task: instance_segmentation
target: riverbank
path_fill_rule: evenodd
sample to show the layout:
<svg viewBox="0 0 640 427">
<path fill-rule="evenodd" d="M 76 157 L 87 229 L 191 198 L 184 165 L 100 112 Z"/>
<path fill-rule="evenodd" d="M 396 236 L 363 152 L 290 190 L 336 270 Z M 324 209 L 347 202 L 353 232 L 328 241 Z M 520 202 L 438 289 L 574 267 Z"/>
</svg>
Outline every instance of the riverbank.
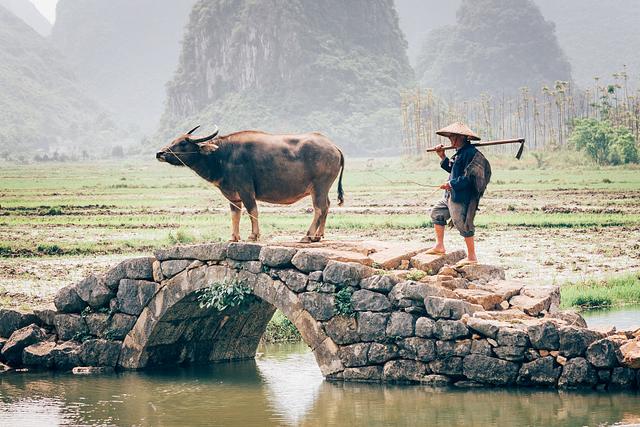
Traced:
<svg viewBox="0 0 640 427">
<path fill-rule="evenodd" d="M 563 308 L 577 308 L 588 309 L 629 305 L 636 305 L 640 304 L 640 272 L 635 272 L 624 275 L 601 280 L 590 280 L 566 284 L 561 287 L 561 302 Z"/>
</svg>

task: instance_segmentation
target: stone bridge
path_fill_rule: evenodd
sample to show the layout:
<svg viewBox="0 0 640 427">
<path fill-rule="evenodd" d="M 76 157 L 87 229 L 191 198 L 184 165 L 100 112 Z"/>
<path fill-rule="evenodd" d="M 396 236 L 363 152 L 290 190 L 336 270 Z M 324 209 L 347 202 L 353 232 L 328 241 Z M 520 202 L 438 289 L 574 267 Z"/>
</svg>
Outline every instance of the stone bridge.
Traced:
<svg viewBox="0 0 640 427">
<path fill-rule="evenodd" d="M 502 268 L 483 265 L 450 267 L 465 254 L 459 250 L 442 257 L 425 254 L 422 245 L 410 243 L 342 242 L 306 245 L 284 244 L 274 246 L 245 243 L 226 243 L 183 246 L 157 251 L 153 257 L 126 260 L 102 275 L 93 275 L 78 283 L 61 289 L 55 298 L 55 308 L 26 313 L 0 309 L 0 359 L 11 366 L 65 370 L 82 367 L 137 369 L 167 365 L 209 363 L 253 358 L 262 335 L 275 310 L 279 308 L 294 325 L 313 352 L 323 375 L 330 380 L 420 383 L 441 386 L 510 385 L 608 388 L 638 388 L 640 361 L 640 331 L 590 330 L 578 314 L 558 311 L 559 289 L 553 286 L 528 286 L 506 279 Z M 213 285 L 227 289 L 241 287 L 254 296 L 238 306 L 202 308 L 198 295 Z"/>
</svg>

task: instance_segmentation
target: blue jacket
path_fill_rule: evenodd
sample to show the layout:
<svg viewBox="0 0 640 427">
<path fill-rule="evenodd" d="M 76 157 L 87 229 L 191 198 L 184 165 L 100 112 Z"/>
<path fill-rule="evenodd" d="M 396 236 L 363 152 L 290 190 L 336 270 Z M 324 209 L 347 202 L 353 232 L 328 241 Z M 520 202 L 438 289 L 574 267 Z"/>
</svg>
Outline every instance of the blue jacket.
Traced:
<svg viewBox="0 0 640 427">
<path fill-rule="evenodd" d="M 441 162 L 441 168 L 450 173 L 449 178 L 449 182 L 452 188 L 451 193 L 451 200 L 457 203 L 467 203 L 477 197 L 476 191 L 468 177 L 464 176 L 465 169 L 472 160 L 478 150 L 470 144 L 467 144 L 459 149 L 453 157 L 452 155 L 452 160 L 446 157 Z"/>
</svg>

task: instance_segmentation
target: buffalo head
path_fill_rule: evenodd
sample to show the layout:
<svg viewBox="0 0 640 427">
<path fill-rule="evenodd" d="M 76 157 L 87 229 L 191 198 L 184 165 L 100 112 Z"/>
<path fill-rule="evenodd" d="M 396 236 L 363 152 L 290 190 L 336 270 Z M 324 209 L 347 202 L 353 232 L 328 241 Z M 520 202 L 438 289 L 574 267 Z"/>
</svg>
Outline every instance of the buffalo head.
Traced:
<svg viewBox="0 0 640 427">
<path fill-rule="evenodd" d="M 187 159 L 195 155 L 208 153 L 217 150 L 218 146 L 214 143 L 210 142 L 218 135 L 219 130 L 216 125 L 215 131 L 211 135 L 201 138 L 192 137 L 192 134 L 201 126 L 197 126 L 187 133 L 179 137 L 157 152 L 156 157 L 159 161 L 166 162 L 172 165 L 179 166 L 183 166 Z"/>
</svg>

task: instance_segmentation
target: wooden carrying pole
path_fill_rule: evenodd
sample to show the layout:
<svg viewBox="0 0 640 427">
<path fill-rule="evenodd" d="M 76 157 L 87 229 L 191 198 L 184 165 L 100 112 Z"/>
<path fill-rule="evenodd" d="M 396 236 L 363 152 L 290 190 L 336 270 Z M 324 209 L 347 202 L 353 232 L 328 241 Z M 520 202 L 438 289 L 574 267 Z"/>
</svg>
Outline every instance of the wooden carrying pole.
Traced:
<svg viewBox="0 0 640 427">
<path fill-rule="evenodd" d="M 476 142 L 470 144 L 474 146 L 479 147 L 497 145 L 510 144 L 515 143 L 519 143 L 521 144 L 515 158 L 520 159 L 523 152 L 525 140 L 524 138 L 515 138 L 517 139 L 493 140 L 494 141 Z M 449 150 L 456 148 L 452 146 L 445 146 L 442 150 Z M 428 152 L 436 152 L 436 149 L 433 147 L 426 150 Z"/>
</svg>

